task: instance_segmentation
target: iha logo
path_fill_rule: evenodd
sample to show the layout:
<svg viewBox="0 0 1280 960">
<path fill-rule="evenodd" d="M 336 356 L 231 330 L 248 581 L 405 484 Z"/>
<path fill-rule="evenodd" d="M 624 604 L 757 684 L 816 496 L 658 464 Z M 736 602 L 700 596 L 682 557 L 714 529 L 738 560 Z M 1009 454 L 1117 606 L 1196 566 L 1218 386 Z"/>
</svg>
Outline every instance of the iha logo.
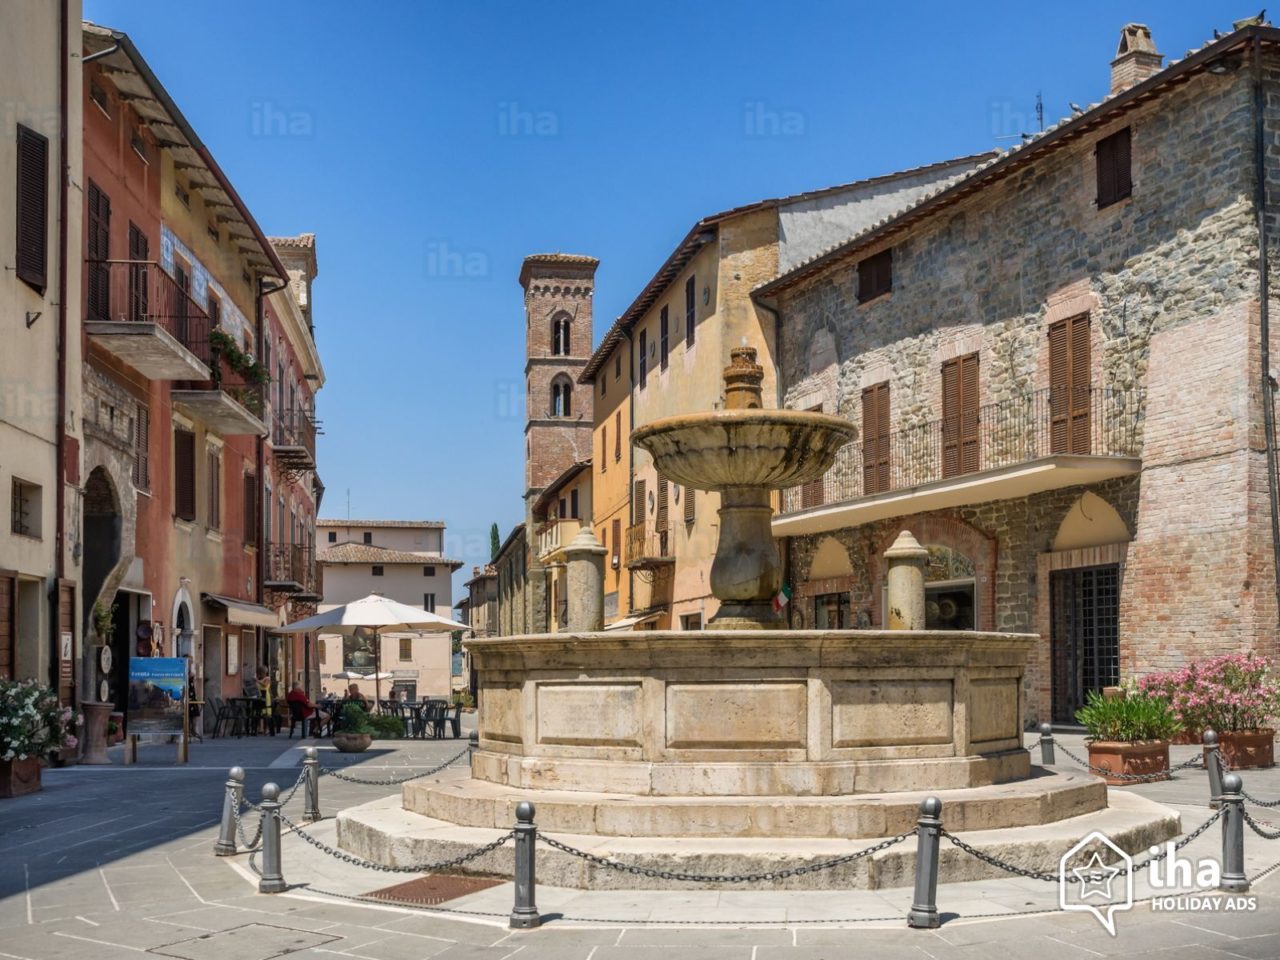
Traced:
<svg viewBox="0 0 1280 960">
<path fill-rule="evenodd" d="M 1059 905 L 1063 911 L 1092 913 L 1112 937 L 1116 936 L 1115 914 L 1123 910 L 1131 910 L 1134 904 L 1133 859 L 1101 831 L 1094 831 L 1083 838 L 1062 856 L 1059 866 Z M 1104 848 L 1115 854 L 1118 865 L 1105 863 L 1101 853 Z"/>
</svg>

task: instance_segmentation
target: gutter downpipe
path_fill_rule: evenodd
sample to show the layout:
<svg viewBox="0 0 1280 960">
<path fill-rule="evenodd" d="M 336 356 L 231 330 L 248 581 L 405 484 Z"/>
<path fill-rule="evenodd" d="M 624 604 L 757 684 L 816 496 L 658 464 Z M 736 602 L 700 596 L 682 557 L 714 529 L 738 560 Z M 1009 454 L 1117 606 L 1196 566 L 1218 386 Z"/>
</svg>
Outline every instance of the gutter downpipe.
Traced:
<svg viewBox="0 0 1280 960">
<path fill-rule="evenodd" d="M 1265 104 L 1261 59 L 1261 40 L 1255 34 L 1252 43 L 1255 167 L 1255 205 L 1258 227 L 1258 244 L 1259 306 L 1261 379 L 1268 478 L 1268 486 L 1278 623 L 1280 621 L 1280 481 L 1276 458 L 1275 388 L 1271 376 L 1269 298 L 1269 273 L 1267 231 Z"/>
<path fill-rule="evenodd" d="M 258 359 L 265 355 L 266 336 L 264 298 L 287 287 L 287 282 L 282 279 L 274 286 L 267 285 L 261 274 L 258 278 L 258 290 L 255 299 L 255 318 L 257 338 L 256 350 Z M 266 511 L 273 505 L 265 503 L 265 437 L 259 436 L 255 445 L 255 461 L 257 480 L 257 492 L 258 510 L 256 535 L 260 538 L 265 525 Z M 255 582 L 255 599 L 260 604 L 264 603 L 265 595 L 264 584 L 267 565 L 267 551 L 271 545 L 259 541 Z M 263 386 L 268 397 L 264 397 L 264 417 L 269 398 L 269 386 Z M 268 436 L 271 430 L 268 423 Z M 264 650 L 266 640 L 264 635 Z"/>
<path fill-rule="evenodd" d="M 68 120 L 69 90 L 68 74 L 70 54 L 68 38 L 69 22 L 68 0 L 61 0 L 59 15 L 59 165 L 58 286 L 58 330 L 56 370 L 57 396 L 55 503 L 55 580 L 49 600 L 50 618 L 49 649 L 50 683 L 56 692 L 60 677 L 60 613 L 62 582 L 65 577 L 67 444 L 66 436 L 68 323 L 67 314 L 69 228 L 68 224 L 69 174 Z M 73 665 L 71 683 L 73 702 L 77 691 L 76 672 Z M 73 623 L 81 619 L 73 609 Z"/>
</svg>

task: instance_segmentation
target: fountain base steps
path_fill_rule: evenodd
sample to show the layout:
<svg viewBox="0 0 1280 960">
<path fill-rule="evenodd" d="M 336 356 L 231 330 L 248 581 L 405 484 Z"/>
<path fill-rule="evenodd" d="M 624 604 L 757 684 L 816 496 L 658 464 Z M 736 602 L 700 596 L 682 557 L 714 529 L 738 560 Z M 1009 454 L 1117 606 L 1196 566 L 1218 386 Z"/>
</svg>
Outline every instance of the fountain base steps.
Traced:
<svg viewBox="0 0 1280 960">
<path fill-rule="evenodd" d="M 865 849 L 879 842 L 873 838 L 756 836 L 746 837 L 621 837 L 561 832 L 545 826 L 541 807 L 537 817 L 541 831 L 563 843 L 596 856 L 655 870 L 712 874 L 755 874 L 820 863 Z M 943 793 L 943 819 L 948 828 L 977 849 L 1018 866 L 1053 873 L 1062 855 L 1091 832 L 1099 829 L 1125 850 L 1134 854 L 1181 833 L 1180 815 L 1142 796 L 1113 790 L 1108 807 L 1043 824 L 999 829 L 964 829 L 949 814 L 950 797 Z M 336 834 L 340 848 L 380 864 L 404 866 L 456 857 L 494 839 L 510 828 L 509 822 L 498 829 L 459 825 L 403 809 L 401 798 L 392 796 L 339 813 Z M 908 887 L 913 883 L 917 840 L 911 838 L 853 863 L 784 880 L 752 883 L 753 888 L 800 889 L 872 889 Z M 646 889 L 743 888 L 742 884 L 679 881 L 620 872 L 540 844 L 536 852 L 539 883 L 581 889 Z M 1008 875 L 943 841 L 940 856 L 940 881 L 955 882 L 993 878 Z M 456 872 L 510 877 L 513 866 L 510 843 L 460 868 Z"/>
<path fill-rule="evenodd" d="M 409 812 L 465 826 L 501 828 L 514 823 L 516 805 L 525 799 L 536 803 L 538 827 L 549 831 L 585 835 L 644 837 L 880 838 L 912 830 L 918 817 L 920 802 L 932 793 L 944 799 L 946 823 L 955 830 L 976 830 L 1039 825 L 1099 811 L 1107 806 L 1107 790 L 1101 779 L 1082 773 L 1044 771 L 1025 780 L 963 789 L 852 794 L 840 796 L 663 796 L 520 788 L 467 777 L 405 784 L 402 790 L 404 808 Z"/>
</svg>

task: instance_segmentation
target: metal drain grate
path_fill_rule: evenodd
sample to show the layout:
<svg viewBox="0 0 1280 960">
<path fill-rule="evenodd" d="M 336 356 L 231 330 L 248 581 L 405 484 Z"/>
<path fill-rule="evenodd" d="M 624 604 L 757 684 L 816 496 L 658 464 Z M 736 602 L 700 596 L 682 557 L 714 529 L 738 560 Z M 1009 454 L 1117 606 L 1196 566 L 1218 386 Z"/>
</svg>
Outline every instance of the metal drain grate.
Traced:
<svg viewBox="0 0 1280 960">
<path fill-rule="evenodd" d="M 442 874 L 435 874 L 422 877 L 371 892 L 366 897 L 427 905 L 435 905 L 500 885 L 506 881 L 495 879 Z"/>
</svg>

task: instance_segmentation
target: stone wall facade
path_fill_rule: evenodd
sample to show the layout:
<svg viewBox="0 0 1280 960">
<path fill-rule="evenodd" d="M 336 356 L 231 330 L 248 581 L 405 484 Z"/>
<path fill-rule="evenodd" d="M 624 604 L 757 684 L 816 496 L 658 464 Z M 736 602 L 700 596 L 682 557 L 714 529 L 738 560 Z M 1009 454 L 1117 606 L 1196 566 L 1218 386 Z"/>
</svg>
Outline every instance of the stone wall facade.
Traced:
<svg viewBox="0 0 1280 960">
<path fill-rule="evenodd" d="M 985 502 L 977 484 L 969 505 L 920 514 L 906 497 L 899 517 L 792 539 L 789 559 L 798 619 L 813 615 L 808 570 L 826 535 L 848 549 L 850 609 L 878 625 L 882 552 L 901 528 L 967 552 L 976 565 L 977 629 L 1042 632 L 1044 641 L 1028 678 L 1027 722 L 1049 717 L 1050 626 L 1045 576 L 1065 564 L 1120 564 L 1120 672 L 1122 679 L 1229 649 L 1277 653 L 1275 580 L 1260 400 L 1258 239 L 1253 202 L 1253 111 L 1248 69 L 1221 76 L 1200 74 L 875 244 L 871 243 L 776 294 L 782 315 L 781 374 L 785 406 L 836 413 L 862 426 L 862 389 L 889 383 L 891 431 L 934 430 L 942 413 L 942 364 L 976 352 L 983 431 L 1036 403 L 1049 386 L 1048 327 L 1059 320 L 1088 315 L 1090 355 L 1089 384 L 1102 403 L 1108 432 L 1096 434 L 1090 454 L 1141 459 L 1140 471 L 1117 479 Z M 1131 536 L 1078 551 L 1054 550 L 1056 531 L 1087 488 L 1120 515 Z M 1096 142 L 1127 127 L 1132 145 L 1132 195 L 1101 210 L 1096 203 Z M 1046 424 L 1035 413 L 983 443 L 982 471 L 1044 457 Z M 858 260 L 892 248 L 893 291 L 867 303 L 858 303 Z M 892 466 L 897 490 L 939 478 L 938 464 L 895 440 Z M 852 502 L 862 497 L 860 465 L 847 457 L 831 486 Z"/>
</svg>

